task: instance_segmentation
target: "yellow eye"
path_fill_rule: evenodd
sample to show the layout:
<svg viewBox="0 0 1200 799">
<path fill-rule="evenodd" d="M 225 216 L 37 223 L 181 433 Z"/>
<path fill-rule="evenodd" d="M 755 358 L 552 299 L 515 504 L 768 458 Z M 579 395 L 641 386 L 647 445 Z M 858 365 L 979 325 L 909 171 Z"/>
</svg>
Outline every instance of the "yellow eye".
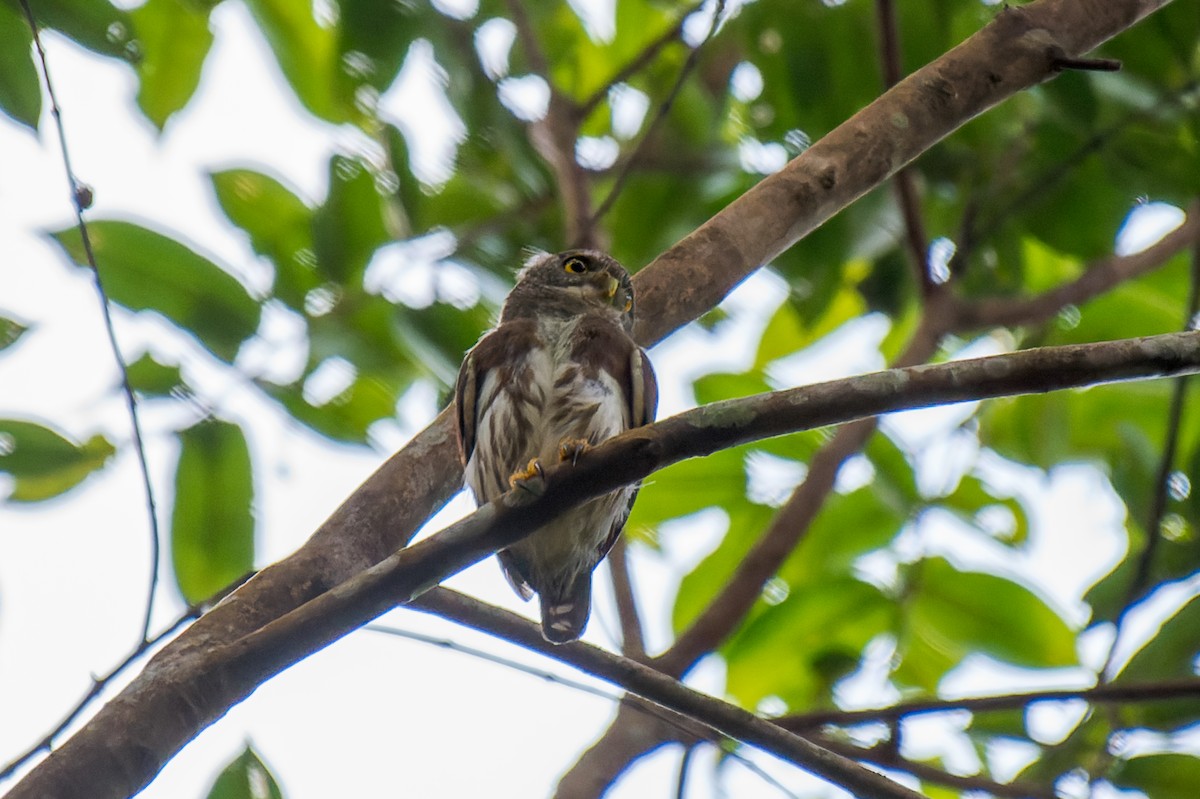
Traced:
<svg viewBox="0 0 1200 799">
<path fill-rule="evenodd" d="M 633 303 L 633 299 L 631 297 L 626 300 L 623 311 L 627 313 L 631 310 Z"/>
<path fill-rule="evenodd" d="M 581 274 L 587 270 L 587 265 L 581 258 L 573 257 L 566 260 L 564 264 L 564 269 L 568 272 L 575 274 Z"/>
</svg>

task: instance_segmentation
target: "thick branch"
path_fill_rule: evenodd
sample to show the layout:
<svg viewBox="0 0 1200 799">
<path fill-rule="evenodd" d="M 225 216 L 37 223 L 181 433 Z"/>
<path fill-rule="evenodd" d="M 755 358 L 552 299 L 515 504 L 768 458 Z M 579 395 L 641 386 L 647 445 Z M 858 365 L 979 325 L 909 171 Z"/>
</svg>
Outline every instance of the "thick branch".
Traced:
<svg viewBox="0 0 1200 799">
<path fill-rule="evenodd" d="M 641 343 L 649 345 L 710 309 L 751 272 L 954 129 L 1011 94 L 1050 75 L 1050 58 L 1029 32 L 1038 29 L 1058 42 L 1066 56 L 1078 55 L 1128 27 L 1163 4 L 1157 0 L 1040 0 L 1003 13 L 985 30 L 902 83 L 718 215 L 639 273 L 636 282 L 642 319 L 638 332 Z M 183 744 L 225 710 L 189 689 L 206 671 L 205 651 L 232 642 L 377 561 L 407 541 L 415 529 L 458 489 L 461 479 L 448 412 L 444 414 L 368 479 L 296 554 L 267 569 L 164 649 L 124 691 L 15 787 L 12 797 L 125 797 L 142 788 Z M 903 141 L 891 120 L 906 120 Z"/>
<path fill-rule="evenodd" d="M 753 745 L 826 778 L 865 799 L 880 797 L 888 799 L 919 799 L 920 795 L 880 775 L 736 706 L 703 694 L 649 667 L 581 642 L 573 642 L 556 648 L 554 657 L 605 679 L 674 712 L 703 723 L 718 733 L 705 736 L 720 740 L 721 735 Z M 499 633 L 507 640 L 527 646 L 544 647 L 537 625 L 509 611 L 479 604 L 445 589 L 438 589 L 427 596 L 441 615 L 452 616 L 491 635 Z M 487 626 L 472 625 L 472 621 L 479 613 L 487 613 Z"/>
<path fill-rule="evenodd" d="M 946 54 L 904 79 L 867 107 L 825 136 L 778 172 L 765 179 L 654 262 L 661 267 L 638 286 L 653 290 L 652 299 L 640 301 L 639 340 L 655 342 L 671 330 L 659 320 L 656 304 L 674 290 L 673 303 L 697 317 L 713 306 L 737 283 L 966 122 L 1019 91 L 1052 77 L 1055 57 L 1077 57 L 1164 5 L 1166 0 L 1039 0 L 1019 7 L 1005 7 L 989 25 Z M 714 261 L 727 265 L 715 281 L 702 266 Z"/>
<path fill-rule="evenodd" d="M 178 683 L 175 674 L 162 675 L 161 689 L 177 695 L 172 718 L 159 722 L 180 744 L 241 700 L 269 677 L 401 602 L 408 602 L 453 573 L 514 542 L 572 506 L 642 478 L 671 463 L 765 437 L 891 412 L 954 402 L 1091 385 L 1114 380 L 1169 376 L 1200 371 L 1200 333 L 1191 332 L 1101 343 L 1048 348 L 929 366 L 909 367 L 704 406 L 613 438 L 592 450 L 579 466 L 562 464 L 547 470 L 545 491 L 531 501 L 514 501 L 526 491 L 511 492 L 442 532 L 389 556 L 378 564 L 241 639 L 206 652 L 199 672 Z M 71 790 L 47 792 L 28 779 L 13 790 L 12 799 L 28 796 L 68 796 L 81 785 L 73 782 Z M 90 796 L 117 795 L 96 784 L 93 775 Z"/>
</svg>

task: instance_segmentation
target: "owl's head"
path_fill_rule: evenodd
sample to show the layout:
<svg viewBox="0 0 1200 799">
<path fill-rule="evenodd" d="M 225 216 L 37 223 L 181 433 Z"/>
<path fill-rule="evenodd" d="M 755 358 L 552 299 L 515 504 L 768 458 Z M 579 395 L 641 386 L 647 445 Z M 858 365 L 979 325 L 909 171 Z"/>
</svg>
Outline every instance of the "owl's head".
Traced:
<svg viewBox="0 0 1200 799">
<path fill-rule="evenodd" d="M 532 255 L 518 274 L 517 283 L 504 304 L 501 320 L 550 314 L 574 316 L 599 310 L 616 314 L 627 329 L 632 325 L 634 296 L 631 279 L 627 271 L 611 256 L 595 250 L 579 249 L 554 254 L 541 252 Z"/>
</svg>

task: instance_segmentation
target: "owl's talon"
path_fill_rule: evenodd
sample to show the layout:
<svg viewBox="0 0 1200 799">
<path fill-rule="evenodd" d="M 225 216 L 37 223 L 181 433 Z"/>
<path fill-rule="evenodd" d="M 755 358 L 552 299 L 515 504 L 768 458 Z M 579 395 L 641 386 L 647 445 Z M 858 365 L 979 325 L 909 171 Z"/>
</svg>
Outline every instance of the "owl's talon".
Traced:
<svg viewBox="0 0 1200 799">
<path fill-rule="evenodd" d="M 560 443 L 559 450 L 559 454 L 560 462 L 570 461 L 572 465 L 576 465 L 580 456 L 593 446 L 587 439 L 577 438 L 579 439 L 565 439 Z"/>
<path fill-rule="evenodd" d="M 539 460 L 535 458 L 529 461 L 524 470 L 516 472 L 509 477 L 509 484 L 512 489 L 520 489 L 529 495 L 528 500 L 541 496 L 545 488 L 544 470 Z"/>
</svg>

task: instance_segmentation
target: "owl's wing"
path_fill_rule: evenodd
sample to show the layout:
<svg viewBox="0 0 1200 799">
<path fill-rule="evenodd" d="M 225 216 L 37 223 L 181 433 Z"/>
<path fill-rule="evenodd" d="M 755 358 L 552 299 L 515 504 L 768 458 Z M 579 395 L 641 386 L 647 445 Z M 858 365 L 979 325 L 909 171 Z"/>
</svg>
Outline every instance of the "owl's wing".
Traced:
<svg viewBox="0 0 1200 799">
<path fill-rule="evenodd" d="M 496 392 L 513 380 L 513 366 L 539 344 L 536 323 L 532 320 L 522 319 L 503 324 L 487 334 L 467 353 L 458 375 L 455 388 L 456 428 L 460 456 L 464 465 L 468 462 L 476 446 L 476 434 L 480 417 L 488 408 Z M 494 370 L 499 378 L 489 384 L 487 378 Z M 485 385 L 492 385 L 490 396 L 482 395 Z"/>
<path fill-rule="evenodd" d="M 657 408 L 658 390 L 655 372 L 644 349 L 635 345 L 631 349 L 628 361 L 629 371 L 629 395 L 631 425 L 636 428 L 654 421 Z M 608 535 L 597 550 L 597 562 L 607 556 L 623 529 L 637 497 L 639 487 L 635 485 L 630 493 L 628 502 L 624 512 L 616 517 Z"/>
<path fill-rule="evenodd" d="M 645 425 L 653 421 L 656 414 L 658 398 L 658 387 L 655 373 L 645 350 L 640 347 L 634 346 L 629 356 L 631 426 L 636 427 Z"/>
<path fill-rule="evenodd" d="M 459 372 L 455 388 L 456 430 L 460 457 L 464 466 L 468 464 L 477 445 L 477 433 L 480 418 L 487 410 L 497 390 L 505 381 L 514 379 L 511 366 L 536 344 L 536 327 L 533 322 L 522 321 L 503 325 L 485 336 L 466 356 Z M 517 593 L 527 601 L 534 593 L 517 560 L 506 550 L 496 553 L 505 576 Z M 485 385 L 492 385 L 490 396 L 483 395 Z M 477 496 L 477 501 L 484 502 L 492 497 Z M 488 378 L 494 371 L 498 378 L 489 382 Z"/>
<path fill-rule="evenodd" d="M 455 408 L 458 449 L 461 462 L 465 466 L 474 450 L 477 425 L 476 408 L 480 383 L 474 349 L 466 354 L 458 374 L 455 389 Z"/>
</svg>

